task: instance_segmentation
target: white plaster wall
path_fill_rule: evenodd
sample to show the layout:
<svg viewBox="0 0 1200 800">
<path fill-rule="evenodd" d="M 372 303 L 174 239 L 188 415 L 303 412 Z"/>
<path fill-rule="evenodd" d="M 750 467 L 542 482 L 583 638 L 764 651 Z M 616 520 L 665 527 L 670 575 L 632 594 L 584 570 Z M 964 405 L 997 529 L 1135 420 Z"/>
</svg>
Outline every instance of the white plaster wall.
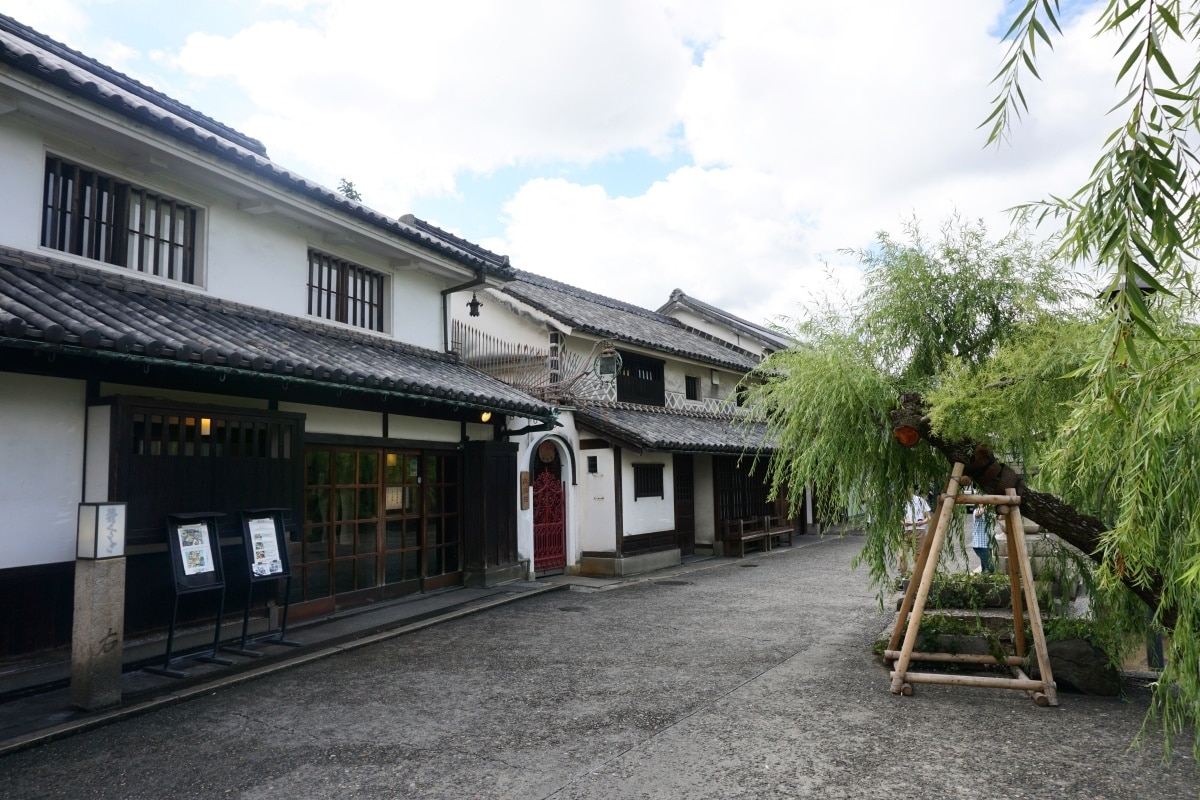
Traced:
<svg viewBox="0 0 1200 800">
<path fill-rule="evenodd" d="M 212 295 L 302 318 L 307 314 L 307 238 L 299 226 L 288 224 L 273 214 L 250 215 L 224 203 L 216 202 L 209 207 L 206 228 L 205 272 L 208 292 Z"/>
<path fill-rule="evenodd" d="M 75 560 L 77 508 L 82 496 L 85 425 L 85 382 L 0 372 L 0 509 L 0 569 Z"/>
<path fill-rule="evenodd" d="M 392 439 L 403 439 L 434 442 L 459 442 L 461 430 L 458 422 L 443 420 L 435 420 L 396 415 L 388 415 L 388 436 Z M 490 426 L 478 426 L 468 425 L 468 435 L 473 439 L 491 439 L 490 435 L 478 430 Z M 377 436 L 381 435 L 378 429 L 373 435 Z"/>
<path fill-rule="evenodd" d="M 627 536 L 674 529 L 674 507 L 672 458 L 670 454 L 657 453 L 636 455 L 631 453 L 622 461 L 622 483 L 624 535 Z M 660 463 L 664 465 L 663 473 L 664 497 L 644 497 L 634 501 L 634 464 L 646 464 L 648 463 Z"/>
<path fill-rule="evenodd" d="M 110 500 L 109 476 L 112 453 L 113 406 L 109 405 L 98 405 L 88 407 L 86 414 L 85 461 L 83 495 L 83 502 L 104 502 Z"/>
<path fill-rule="evenodd" d="M 478 299 L 484 304 L 477 319 L 470 317 L 466 304 L 471 298 L 472 290 L 450 294 L 449 305 L 451 318 L 485 332 L 489 335 L 508 342 L 536 346 L 544 349 L 549 347 L 549 332 L 546 324 L 518 314 L 497 294 L 489 290 L 478 290 Z"/>
<path fill-rule="evenodd" d="M 447 286 L 433 276 L 422 272 L 401 270 L 392 272 L 391 285 L 391 323 L 388 327 L 395 339 L 440 352 L 446 350 L 444 341 L 441 291 Z"/>
<path fill-rule="evenodd" d="M 36 251 L 39 242 L 41 205 L 45 150 L 39 137 L 21 123 L 17 114 L 0 114 L 0 175 L 4 175 L 4 190 L 0 192 L 0 244 Z"/>
<path fill-rule="evenodd" d="M 327 434 L 379 437 L 383 436 L 383 419 L 381 414 L 375 412 L 361 411 L 311 405 L 287 403 L 279 403 L 279 410 L 306 414 L 305 434 L 322 433 Z"/>
<path fill-rule="evenodd" d="M 740 332 L 722 324 L 706 320 L 693 312 L 683 309 L 673 310 L 669 315 L 690 327 L 708 334 L 754 353 L 759 353 L 763 348 L 763 343 L 753 337 L 745 335 Z"/>
<path fill-rule="evenodd" d="M 715 542 L 716 535 L 715 530 L 715 498 L 712 457 L 696 455 L 693 461 L 694 474 L 693 479 L 695 518 L 695 539 L 697 544 L 711 544 Z"/>
<path fill-rule="evenodd" d="M 697 314 L 689 310 L 680 308 L 671 311 L 669 315 L 685 325 L 717 337 L 729 342 L 737 343 L 731 330 L 723 325 L 718 325 L 706 320 Z"/>
</svg>

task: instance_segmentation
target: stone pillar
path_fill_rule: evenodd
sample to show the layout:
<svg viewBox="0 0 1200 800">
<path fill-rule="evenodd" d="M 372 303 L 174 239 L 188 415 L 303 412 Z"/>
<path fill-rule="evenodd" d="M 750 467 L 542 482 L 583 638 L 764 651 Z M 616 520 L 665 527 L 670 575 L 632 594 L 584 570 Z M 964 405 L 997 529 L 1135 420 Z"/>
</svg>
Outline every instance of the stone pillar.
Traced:
<svg viewBox="0 0 1200 800">
<path fill-rule="evenodd" d="M 124 604 L 126 563 L 124 557 L 104 559 L 78 559 L 75 563 L 74 611 L 72 645 L 71 700 L 75 706 L 88 711 L 117 705 L 122 701 L 121 684 Z"/>
</svg>

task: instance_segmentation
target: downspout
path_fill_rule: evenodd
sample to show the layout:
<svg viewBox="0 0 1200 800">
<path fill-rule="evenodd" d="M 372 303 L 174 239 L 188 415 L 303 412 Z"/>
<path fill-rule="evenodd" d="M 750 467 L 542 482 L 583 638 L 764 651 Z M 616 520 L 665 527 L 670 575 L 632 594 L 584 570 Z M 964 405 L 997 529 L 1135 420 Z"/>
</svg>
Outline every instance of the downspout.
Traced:
<svg viewBox="0 0 1200 800">
<path fill-rule="evenodd" d="M 450 315 L 448 305 L 448 295 L 467 289 L 485 285 L 483 269 L 481 268 L 476 271 L 476 275 L 473 280 L 445 289 L 441 291 L 442 303 L 443 351 L 450 353 Z"/>
</svg>

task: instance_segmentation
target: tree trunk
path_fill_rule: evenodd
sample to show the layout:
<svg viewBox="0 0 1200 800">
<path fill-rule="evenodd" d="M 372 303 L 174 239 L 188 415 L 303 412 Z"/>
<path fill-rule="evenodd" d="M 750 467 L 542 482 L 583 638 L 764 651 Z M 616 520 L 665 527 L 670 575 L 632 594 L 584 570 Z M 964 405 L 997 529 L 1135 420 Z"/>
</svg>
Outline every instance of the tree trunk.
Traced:
<svg viewBox="0 0 1200 800">
<path fill-rule="evenodd" d="M 949 441 L 932 433 L 923 397 L 917 393 L 904 393 L 900 399 L 900 406 L 890 413 L 893 431 L 910 428 L 953 463 L 960 462 L 965 465 L 964 473 L 986 494 L 1004 494 L 1008 488 L 1013 488 L 1021 499 L 1020 508 L 1021 514 L 1078 549 L 1098 564 L 1103 562 L 1103 556 L 1099 549 L 1101 536 L 1107 528 L 1102 521 L 1093 516 L 1081 513 L 1054 495 L 1035 491 L 1026 484 L 1022 475 L 998 460 L 987 446 L 967 441 Z M 1135 585 L 1126 575 L 1121 575 L 1122 582 L 1152 609 L 1158 608 L 1162 577 L 1155 572 L 1146 585 Z"/>
</svg>

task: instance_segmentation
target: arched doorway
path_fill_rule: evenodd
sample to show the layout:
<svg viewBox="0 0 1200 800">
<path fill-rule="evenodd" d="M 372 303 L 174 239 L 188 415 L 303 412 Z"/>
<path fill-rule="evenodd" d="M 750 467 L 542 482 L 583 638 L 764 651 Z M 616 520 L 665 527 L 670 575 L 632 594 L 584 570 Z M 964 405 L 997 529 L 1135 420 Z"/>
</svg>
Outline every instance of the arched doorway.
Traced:
<svg viewBox="0 0 1200 800">
<path fill-rule="evenodd" d="M 533 500 L 534 524 L 534 572 L 539 575 L 564 572 L 566 564 L 566 501 L 562 459 L 558 448 L 553 441 L 546 439 L 538 445 L 534 461 Z"/>
</svg>

